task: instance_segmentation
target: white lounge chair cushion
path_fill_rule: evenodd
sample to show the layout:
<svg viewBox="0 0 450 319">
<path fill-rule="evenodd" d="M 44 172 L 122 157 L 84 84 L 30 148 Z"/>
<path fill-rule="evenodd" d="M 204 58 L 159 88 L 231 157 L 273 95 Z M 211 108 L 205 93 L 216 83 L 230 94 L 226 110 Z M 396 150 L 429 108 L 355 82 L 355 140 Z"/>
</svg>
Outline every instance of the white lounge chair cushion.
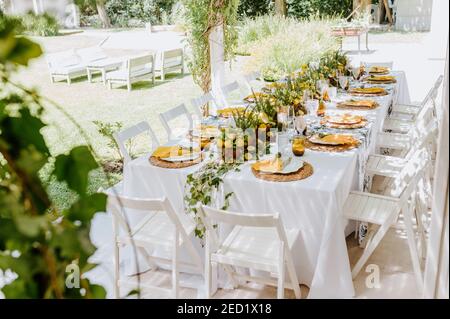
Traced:
<svg viewBox="0 0 450 319">
<path fill-rule="evenodd" d="M 132 71 L 130 77 L 127 70 L 120 70 L 109 72 L 106 75 L 106 79 L 109 80 L 124 80 L 124 81 L 128 80 L 128 78 L 132 79 L 138 77 L 148 74 L 152 74 L 152 68 L 146 67 L 140 69 Z"/>
<path fill-rule="evenodd" d="M 108 57 L 100 47 L 91 47 L 93 48 L 89 48 L 77 50 L 77 53 L 81 59 L 83 63 L 87 63 L 100 60 L 105 59 Z"/>
<path fill-rule="evenodd" d="M 69 75 L 82 72 L 86 70 L 86 68 L 84 65 L 78 64 L 76 65 L 69 66 L 54 68 L 56 69 L 52 69 L 52 74 L 63 75 Z"/>
<path fill-rule="evenodd" d="M 51 69 L 56 69 L 58 68 L 72 66 L 77 65 L 81 63 L 81 57 L 76 54 L 74 50 L 67 50 L 69 51 L 57 52 L 59 53 L 49 54 L 47 57 L 47 61 L 49 62 Z"/>
</svg>

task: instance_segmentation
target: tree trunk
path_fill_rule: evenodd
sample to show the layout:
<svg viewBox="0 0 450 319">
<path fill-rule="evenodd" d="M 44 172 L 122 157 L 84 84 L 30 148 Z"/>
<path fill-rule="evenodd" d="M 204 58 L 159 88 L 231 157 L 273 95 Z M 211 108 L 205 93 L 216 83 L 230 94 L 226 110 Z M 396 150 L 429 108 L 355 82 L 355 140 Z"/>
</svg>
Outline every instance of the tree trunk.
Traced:
<svg viewBox="0 0 450 319">
<path fill-rule="evenodd" d="M 98 14 L 104 28 L 109 28 L 111 27 L 111 23 L 106 11 L 105 4 L 105 0 L 96 0 L 96 5 Z"/>
<path fill-rule="evenodd" d="M 286 16 L 287 11 L 286 4 L 285 0 L 275 0 L 275 14 L 283 16 Z"/>
</svg>

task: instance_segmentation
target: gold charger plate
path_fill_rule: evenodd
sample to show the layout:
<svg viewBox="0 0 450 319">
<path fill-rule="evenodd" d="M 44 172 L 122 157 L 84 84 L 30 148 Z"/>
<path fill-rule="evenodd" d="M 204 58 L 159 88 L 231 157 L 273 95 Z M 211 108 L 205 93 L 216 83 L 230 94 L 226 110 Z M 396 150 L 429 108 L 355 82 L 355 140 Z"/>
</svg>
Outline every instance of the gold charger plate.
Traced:
<svg viewBox="0 0 450 319">
<path fill-rule="evenodd" d="M 351 143 L 341 144 L 333 144 L 335 145 L 327 144 L 318 144 L 313 142 L 306 138 L 304 142 L 305 148 L 317 151 L 330 152 L 342 152 L 350 150 L 359 147 L 360 143 L 360 141 L 356 139 Z"/>
<path fill-rule="evenodd" d="M 203 159 L 203 155 L 202 153 L 199 157 L 193 160 L 184 161 L 178 162 L 170 162 L 154 156 L 150 156 L 149 160 L 152 165 L 155 166 L 163 168 L 173 169 L 177 169 L 189 167 L 200 163 Z"/>
<path fill-rule="evenodd" d="M 311 164 L 304 162 L 304 165 L 297 171 L 292 173 L 286 174 L 270 173 L 266 173 L 260 172 L 252 168 L 252 172 L 256 178 L 261 179 L 266 181 L 279 182 L 288 182 L 302 180 L 307 178 L 313 175 L 314 170 Z"/>
</svg>

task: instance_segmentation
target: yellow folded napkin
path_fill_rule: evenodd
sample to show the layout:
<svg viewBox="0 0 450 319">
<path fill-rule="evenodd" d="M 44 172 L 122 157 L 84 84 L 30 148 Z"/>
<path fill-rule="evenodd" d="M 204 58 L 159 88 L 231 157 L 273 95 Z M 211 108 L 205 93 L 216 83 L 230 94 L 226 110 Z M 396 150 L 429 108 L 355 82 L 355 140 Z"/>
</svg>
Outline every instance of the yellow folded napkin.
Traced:
<svg viewBox="0 0 450 319">
<path fill-rule="evenodd" d="M 376 106 L 378 104 L 373 100 L 348 100 L 346 101 L 341 103 L 342 105 L 356 107 L 365 107 L 372 108 Z"/>
<path fill-rule="evenodd" d="M 386 92 L 387 91 L 383 88 L 377 87 L 369 87 L 365 88 L 352 88 L 350 91 L 350 93 L 363 94 L 381 94 Z"/>
<path fill-rule="evenodd" d="M 165 158 L 181 156 L 186 156 L 190 155 L 196 151 L 195 149 L 191 149 L 183 148 L 177 145 L 173 146 L 161 146 L 156 149 L 153 153 L 152 156 L 163 159 Z"/>
<path fill-rule="evenodd" d="M 389 72 L 389 68 L 380 66 L 374 66 L 370 68 L 369 73 L 387 73 Z"/>
<path fill-rule="evenodd" d="M 348 125 L 357 124 L 361 122 L 364 118 L 362 116 L 358 115 L 347 114 L 343 114 L 343 115 L 336 116 L 332 116 L 326 117 L 326 121 L 333 124 L 343 124 Z"/>
<path fill-rule="evenodd" d="M 378 81 L 382 82 L 387 81 L 395 81 L 395 77 L 393 76 L 380 76 L 372 75 L 368 77 L 367 80 L 372 81 Z"/>
<path fill-rule="evenodd" d="M 251 166 L 254 170 L 263 172 L 268 173 L 278 173 L 283 171 L 284 167 L 288 165 L 290 162 L 292 158 L 288 157 L 274 156 L 276 157 L 264 160 L 257 161 Z"/>
<path fill-rule="evenodd" d="M 343 144 L 352 144 L 356 142 L 355 138 L 354 137 L 349 135 L 335 134 L 330 134 L 321 138 L 322 141 L 326 143 Z"/>
</svg>

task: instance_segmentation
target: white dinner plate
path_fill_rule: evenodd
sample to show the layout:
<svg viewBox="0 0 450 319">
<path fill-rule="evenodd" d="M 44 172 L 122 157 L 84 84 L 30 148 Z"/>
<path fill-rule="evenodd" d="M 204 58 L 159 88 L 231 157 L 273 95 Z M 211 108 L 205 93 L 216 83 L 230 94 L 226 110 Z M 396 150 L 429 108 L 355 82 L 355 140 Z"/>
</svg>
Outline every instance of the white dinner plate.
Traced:
<svg viewBox="0 0 450 319">
<path fill-rule="evenodd" d="M 179 156 L 164 158 L 161 160 L 172 162 L 173 162 L 192 161 L 197 159 L 200 157 L 200 153 L 194 153 L 192 154 L 183 156 Z"/>
</svg>

